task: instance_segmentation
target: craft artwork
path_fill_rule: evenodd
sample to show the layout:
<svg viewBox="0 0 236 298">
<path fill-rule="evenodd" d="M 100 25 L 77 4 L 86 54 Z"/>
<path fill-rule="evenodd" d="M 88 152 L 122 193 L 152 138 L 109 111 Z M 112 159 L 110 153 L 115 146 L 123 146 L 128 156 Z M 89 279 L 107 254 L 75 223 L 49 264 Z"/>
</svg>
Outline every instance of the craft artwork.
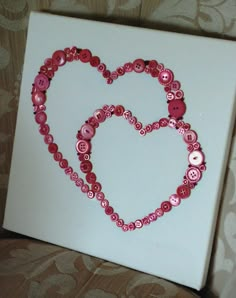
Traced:
<svg viewBox="0 0 236 298">
<path fill-rule="evenodd" d="M 129 62 L 111 72 L 107 69 L 105 64 L 101 62 L 99 57 L 95 56 L 87 49 L 80 49 L 75 47 L 55 51 L 51 58 L 46 59 L 34 81 L 32 91 L 32 96 L 33 108 L 36 122 L 39 126 L 39 131 L 48 147 L 49 152 L 59 166 L 81 191 L 87 194 L 88 199 L 96 199 L 105 212 L 116 225 L 124 231 L 132 231 L 143 227 L 155 221 L 169 211 L 174 207 L 178 206 L 182 201 L 190 196 L 192 191 L 202 177 L 203 172 L 206 170 L 205 162 L 205 158 L 200 145 L 196 131 L 191 128 L 190 124 L 184 122 L 183 117 L 186 111 L 186 106 L 184 100 L 184 94 L 179 81 L 174 80 L 174 73 L 155 60 L 150 60 L 137 59 L 133 62 Z M 188 165 L 181 184 L 176 189 L 175 193 L 171 194 L 157 209 L 142 218 L 126 223 L 109 203 L 101 184 L 97 178 L 93 167 L 91 151 L 92 145 L 92 140 L 102 123 L 113 116 L 123 118 L 142 136 L 166 127 L 170 129 L 174 129 L 183 139 L 186 144 L 187 150 Z M 160 83 L 164 88 L 166 95 L 169 115 L 147 125 L 143 125 L 130 111 L 125 109 L 122 105 L 105 105 L 97 109 L 85 122 L 79 130 L 76 136 L 76 151 L 80 164 L 80 170 L 84 175 L 85 178 L 80 177 L 78 173 L 69 165 L 65 156 L 60 152 L 59 147 L 55 142 L 49 126 L 46 111 L 46 94 L 47 90 L 50 86 L 50 82 L 60 67 L 72 61 L 86 63 L 98 70 L 105 79 L 109 85 L 118 78 L 130 72 L 140 73 L 144 72 L 148 74 Z"/>
</svg>

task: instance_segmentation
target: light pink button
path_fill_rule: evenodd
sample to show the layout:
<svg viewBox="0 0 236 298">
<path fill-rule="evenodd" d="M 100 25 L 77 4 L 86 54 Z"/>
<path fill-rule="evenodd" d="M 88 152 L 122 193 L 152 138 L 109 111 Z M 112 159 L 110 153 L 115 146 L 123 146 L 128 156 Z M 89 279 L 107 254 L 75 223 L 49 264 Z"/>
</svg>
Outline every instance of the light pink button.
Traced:
<svg viewBox="0 0 236 298">
<path fill-rule="evenodd" d="M 106 118 L 105 113 L 102 109 L 97 109 L 94 113 L 93 115 L 94 117 L 97 121 L 97 122 L 101 123 L 105 121 Z"/>
<path fill-rule="evenodd" d="M 79 56 L 79 57 L 81 61 L 82 62 L 86 63 L 89 62 L 92 56 L 91 52 L 89 51 L 91 50 L 85 49 L 84 49 L 80 51 Z"/>
<path fill-rule="evenodd" d="M 195 131 L 191 130 L 187 131 L 186 131 L 183 136 L 184 141 L 188 144 L 191 144 L 196 142 L 197 140 L 197 135 Z"/>
<path fill-rule="evenodd" d="M 142 220 L 136 220 L 135 223 L 136 228 L 142 228 L 143 225 Z"/>
<path fill-rule="evenodd" d="M 145 63 L 143 59 L 136 59 L 133 63 L 133 69 L 136 73 L 140 73 L 144 71 L 145 67 Z"/>
<path fill-rule="evenodd" d="M 103 200 L 102 199 L 100 203 L 103 208 L 105 208 L 110 205 L 109 204 L 108 200 L 104 199 Z"/>
<path fill-rule="evenodd" d="M 54 65 L 61 66 L 63 66 L 66 62 L 66 55 L 64 51 L 60 50 L 56 51 L 55 51 L 52 56 L 52 60 Z"/>
<path fill-rule="evenodd" d="M 180 89 L 181 85 L 179 81 L 173 81 L 171 84 L 171 89 L 174 91 L 176 91 Z"/>
<path fill-rule="evenodd" d="M 96 195 L 96 197 L 98 201 L 102 201 L 105 197 L 104 193 L 102 192 L 98 192 Z"/>
<path fill-rule="evenodd" d="M 87 193 L 87 197 L 90 199 L 94 198 L 95 195 L 93 191 L 89 190 Z"/>
<path fill-rule="evenodd" d="M 181 201 L 179 197 L 175 194 L 172 194 L 169 198 L 169 200 L 172 206 L 178 206 L 179 205 Z"/>
<path fill-rule="evenodd" d="M 186 172 L 186 176 L 189 181 L 193 183 L 197 183 L 201 178 L 202 175 L 200 170 L 196 167 L 191 167 L 189 168 L 188 168 Z"/>
<path fill-rule="evenodd" d="M 90 139 L 94 136 L 95 132 L 95 131 L 94 127 L 89 124 L 84 124 L 81 128 L 80 133 L 81 131 L 81 133 L 85 140 L 86 139 Z"/>
<path fill-rule="evenodd" d="M 174 79 L 174 75 L 172 71 L 168 69 L 163 69 L 165 70 L 160 71 L 158 78 L 158 79 L 160 83 L 160 84 L 164 85 L 168 85 L 168 84 L 172 83 L 173 79 Z"/>
<path fill-rule="evenodd" d="M 204 153 L 203 155 L 202 151 L 198 150 L 195 150 L 191 152 L 188 157 L 189 163 L 194 166 L 200 166 L 204 161 Z"/>
<path fill-rule="evenodd" d="M 47 76 L 43 74 L 38 74 L 35 78 L 34 83 L 36 88 L 41 91 L 46 91 L 44 90 L 48 89 L 50 82 L 49 84 L 49 80 Z"/>
<path fill-rule="evenodd" d="M 32 95 L 32 100 L 33 104 L 35 104 L 37 106 L 42 105 L 44 104 L 46 100 L 46 96 L 45 93 L 38 91 L 39 92 L 34 92 Z"/>
<path fill-rule="evenodd" d="M 176 119 L 172 118 L 168 120 L 170 121 L 169 122 L 168 126 L 172 128 L 176 127 L 176 123 L 177 123 Z"/>
<path fill-rule="evenodd" d="M 76 144 L 76 149 L 78 153 L 83 154 L 84 154 L 90 151 L 91 147 L 91 146 L 90 142 L 89 142 L 85 140 L 79 140 Z"/>
<path fill-rule="evenodd" d="M 175 94 L 172 92 L 168 92 L 166 95 L 167 100 L 170 101 L 175 99 Z"/>
<path fill-rule="evenodd" d="M 176 99 L 169 102 L 171 103 L 168 104 L 168 108 L 169 114 L 173 117 L 178 119 L 182 117 L 185 113 L 186 111 L 186 107 L 185 103 L 181 100 L 180 99 Z"/>
</svg>

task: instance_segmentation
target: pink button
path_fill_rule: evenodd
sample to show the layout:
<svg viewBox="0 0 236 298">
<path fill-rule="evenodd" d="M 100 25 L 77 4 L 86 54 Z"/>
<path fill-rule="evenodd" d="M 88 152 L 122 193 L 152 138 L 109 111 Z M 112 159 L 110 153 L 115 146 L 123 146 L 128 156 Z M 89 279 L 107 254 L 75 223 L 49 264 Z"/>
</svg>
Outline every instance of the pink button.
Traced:
<svg viewBox="0 0 236 298">
<path fill-rule="evenodd" d="M 66 175 L 71 175 L 73 172 L 73 168 L 71 167 L 67 167 L 64 171 Z"/>
<path fill-rule="evenodd" d="M 170 101 L 169 105 L 168 103 L 168 108 L 169 114 L 173 117 L 177 118 L 177 119 L 182 117 L 185 113 L 186 111 L 186 107 L 185 103 L 181 100 L 180 99 L 177 99 L 175 100 Z"/>
<path fill-rule="evenodd" d="M 104 63 L 100 63 L 97 67 L 97 69 L 98 71 L 103 73 L 106 69 L 106 65 Z"/>
<path fill-rule="evenodd" d="M 144 63 L 143 59 L 136 59 L 133 63 L 133 69 L 136 73 L 140 73 L 144 71 L 145 67 L 145 61 Z"/>
<path fill-rule="evenodd" d="M 64 51 L 60 50 L 56 51 L 55 51 L 52 56 L 52 60 L 54 65 L 61 66 L 63 66 L 66 62 L 66 55 Z"/>
<path fill-rule="evenodd" d="M 146 133 L 151 133 L 153 129 L 152 125 L 151 124 L 147 124 L 149 125 L 146 125 L 145 129 Z"/>
<path fill-rule="evenodd" d="M 92 56 L 91 52 L 87 49 L 84 49 L 80 51 L 79 55 L 81 62 L 87 63 L 88 62 L 89 62 Z"/>
<path fill-rule="evenodd" d="M 142 220 L 136 220 L 135 223 L 136 228 L 142 228 L 143 226 Z"/>
<path fill-rule="evenodd" d="M 130 62 L 124 64 L 124 68 L 125 72 L 132 72 L 133 70 L 133 64 Z"/>
<path fill-rule="evenodd" d="M 197 140 L 197 135 L 195 131 L 191 130 L 187 131 L 186 131 L 183 136 L 184 141 L 188 144 L 191 144 L 196 142 Z"/>
<path fill-rule="evenodd" d="M 181 201 L 179 197 L 175 194 L 174 194 L 170 196 L 169 199 L 170 202 L 172 206 L 178 206 L 179 205 Z"/>
<path fill-rule="evenodd" d="M 204 161 L 204 153 L 203 155 L 202 151 L 198 150 L 195 150 L 191 152 L 188 157 L 189 163 L 194 166 L 200 166 Z"/>
<path fill-rule="evenodd" d="M 175 93 L 175 98 L 178 99 L 182 99 L 184 96 L 184 92 L 181 90 L 177 90 Z"/>
<path fill-rule="evenodd" d="M 141 122 L 137 122 L 135 125 L 135 129 L 138 130 L 142 129 L 142 123 Z"/>
<path fill-rule="evenodd" d="M 122 230 L 125 232 L 126 232 L 130 229 L 129 228 L 127 224 L 123 224 L 122 226 Z"/>
<path fill-rule="evenodd" d="M 119 76 L 123 76 L 125 73 L 125 71 L 123 67 L 118 67 L 116 70 L 116 71 Z"/>
<path fill-rule="evenodd" d="M 116 71 L 112 71 L 114 72 L 111 72 L 111 78 L 112 80 L 116 80 L 118 77 L 118 75 Z"/>
<path fill-rule="evenodd" d="M 116 213 L 114 213 L 110 216 L 112 221 L 117 221 L 119 219 L 119 215 Z"/>
<path fill-rule="evenodd" d="M 103 208 L 105 208 L 109 206 L 109 204 L 108 200 L 104 199 L 103 200 L 102 199 L 100 203 Z"/>
<path fill-rule="evenodd" d="M 128 224 L 129 230 L 131 231 L 135 230 L 136 227 L 134 222 L 132 222 Z"/>
<path fill-rule="evenodd" d="M 94 198 L 95 195 L 93 191 L 89 190 L 87 193 L 87 197 L 90 199 Z"/>
<path fill-rule="evenodd" d="M 70 179 L 73 181 L 74 181 L 78 180 L 79 176 L 78 177 L 78 173 L 74 172 L 70 175 Z"/>
<path fill-rule="evenodd" d="M 47 120 L 47 116 L 45 112 L 40 112 L 36 114 L 35 117 L 35 121 L 39 124 L 44 124 Z"/>
<path fill-rule="evenodd" d="M 159 121 L 160 127 L 166 127 L 168 125 L 169 121 L 167 118 L 161 118 Z"/>
<path fill-rule="evenodd" d="M 91 146 L 90 142 L 89 142 L 85 140 L 79 140 L 76 144 L 76 149 L 78 153 L 83 154 L 84 154 L 90 151 L 91 147 Z"/>
<path fill-rule="evenodd" d="M 172 206 L 170 202 L 169 201 L 165 201 L 161 203 L 161 209 L 165 212 L 169 212 L 172 208 Z"/>
<path fill-rule="evenodd" d="M 92 56 L 94 57 L 91 57 L 90 61 L 90 65 L 93 67 L 97 67 L 100 63 L 100 58 L 96 56 Z"/>
<path fill-rule="evenodd" d="M 63 156 L 62 157 L 62 153 L 61 152 L 57 152 L 55 153 L 54 153 L 53 157 L 55 161 L 61 161 Z"/>
<path fill-rule="evenodd" d="M 95 128 L 89 124 L 84 124 L 81 128 L 80 133 L 81 131 L 81 133 L 85 140 L 86 139 L 90 139 L 94 136 L 95 132 Z"/>
<path fill-rule="evenodd" d="M 89 117 L 88 121 L 88 125 L 89 124 L 95 128 L 98 128 L 99 127 L 99 123 L 98 122 L 95 118 L 96 117 L 91 116 L 93 117 Z"/>
<path fill-rule="evenodd" d="M 150 69 L 156 69 L 158 65 L 157 61 L 156 60 L 153 60 L 149 61 L 148 65 Z"/>
<path fill-rule="evenodd" d="M 95 183 L 97 178 L 95 173 L 91 172 L 89 173 L 87 173 L 86 177 L 86 181 L 90 184 L 91 184 Z"/>
<path fill-rule="evenodd" d="M 109 70 L 105 70 L 102 74 L 104 78 L 109 78 L 111 73 L 110 72 Z"/>
<path fill-rule="evenodd" d="M 166 95 L 167 100 L 170 101 L 175 99 L 175 94 L 172 92 L 168 92 Z"/>
<path fill-rule="evenodd" d="M 44 136 L 44 140 L 45 144 L 49 144 L 53 142 L 54 139 L 52 135 L 50 134 L 48 134 Z"/>
<path fill-rule="evenodd" d="M 102 201 L 105 197 L 104 193 L 102 192 L 98 192 L 96 195 L 96 197 L 98 201 Z"/>
<path fill-rule="evenodd" d="M 82 178 L 78 178 L 75 182 L 76 186 L 81 187 L 84 185 L 84 182 Z"/>
<path fill-rule="evenodd" d="M 105 113 L 102 109 L 97 109 L 94 113 L 93 115 L 94 117 L 97 121 L 97 122 L 101 123 L 105 121 L 106 118 Z"/>
<path fill-rule="evenodd" d="M 40 124 L 39 130 L 40 134 L 45 135 L 49 133 L 50 129 L 48 125 L 46 124 L 42 124 L 41 126 Z"/>
<path fill-rule="evenodd" d="M 160 84 L 164 85 L 168 85 L 168 84 L 172 83 L 173 79 L 174 79 L 174 75 L 172 71 L 168 69 L 163 69 L 165 70 L 160 71 L 158 78 L 158 79 L 160 83 Z"/>
<path fill-rule="evenodd" d="M 46 100 L 46 96 L 45 93 L 43 93 L 39 91 L 38 92 L 34 92 L 32 95 L 32 100 L 33 104 L 35 104 L 37 106 L 42 105 L 44 104 Z"/>
<path fill-rule="evenodd" d="M 87 160 L 88 161 L 82 161 L 80 165 L 80 168 L 83 173 L 87 173 L 91 172 L 92 168 L 92 164 L 91 162 Z"/>
<path fill-rule="evenodd" d="M 106 216 L 107 215 L 112 215 L 113 211 L 114 211 L 112 207 L 111 206 L 107 206 L 105 209 Z"/>
<path fill-rule="evenodd" d="M 152 222 L 157 220 L 157 216 L 156 213 L 150 213 L 148 216 L 148 217 L 151 223 Z"/>
<path fill-rule="evenodd" d="M 202 175 L 200 170 L 198 168 L 194 167 L 191 167 L 187 169 L 186 174 L 187 179 L 192 183 L 196 183 L 200 180 Z"/>
<path fill-rule="evenodd" d="M 186 185 L 180 185 L 177 189 L 177 191 L 176 191 L 179 198 L 184 199 L 190 196 L 191 192 L 191 189 Z"/>
<path fill-rule="evenodd" d="M 149 225 L 150 223 L 149 217 L 147 216 L 143 218 L 142 221 L 143 225 Z"/>
<path fill-rule="evenodd" d="M 86 184 L 85 184 L 81 186 L 81 190 L 83 193 L 87 193 L 89 190 L 89 186 Z"/>
<path fill-rule="evenodd" d="M 50 82 L 49 84 L 49 80 L 47 76 L 43 74 L 38 74 L 35 78 L 34 83 L 36 88 L 38 88 L 38 90 L 42 91 L 46 91 L 44 90 L 48 89 Z"/>
<path fill-rule="evenodd" d="M 180 89 L 181 85 L 179 81 L 174 81 L 170 84 L 172 85 L 170 86 L 173 91 L 176 91 Z"/>
<path fill-rule="evenodd" d="M 152 77 L 158 77 L 159 73 L 160 72 L 156 69 L 151 69 L 150 72 Z"/>
<path fill-rule="evenodd" d="M 96 182 L 92 184 L 92 190 L 97 193 L 101 191 L 102 187 L 100 183 L 98 182 Z"/>
<path fill-rule="evenodd" d="M 134 125 L 137 123 L 137 118 L 134 116 L 130 117 L 128 120 L 129 124 Z"/>
<path fill-rule="evenodd" d="M 158 121 L 156 122 L 155 122 L 152 124 L 153 130 L 158 130 L 160 127 L 160 125 Z"/>
<path fill-rule="evenodd" d="M 118 227 L 122 227 L 124 224 L 124 220 L 122 219 L 118 219 L 116 223 L 116 224 Z M 128 226 L 127 227 L 128 229 Z"/>
<path fill-rule="evenodd" d="M 68 161 L 66 159 L 62 159 L 59 163 L 59 166 L 63 169 L 67 168 L 68 166 Z"/>
<path fill-rule="evenodd" d="M 57 144 L 53 143 L 50 143 L 48 147 L 48 151 L 53 154 L 57 152 L 58 148 Z"/>
<path fill-rule="evenodd" d="M 139 133 L 141 136 L 145 136 L 146 135 L 146 131 L 143 127 L 140 131 L 139 129 Z"/>
</svg>

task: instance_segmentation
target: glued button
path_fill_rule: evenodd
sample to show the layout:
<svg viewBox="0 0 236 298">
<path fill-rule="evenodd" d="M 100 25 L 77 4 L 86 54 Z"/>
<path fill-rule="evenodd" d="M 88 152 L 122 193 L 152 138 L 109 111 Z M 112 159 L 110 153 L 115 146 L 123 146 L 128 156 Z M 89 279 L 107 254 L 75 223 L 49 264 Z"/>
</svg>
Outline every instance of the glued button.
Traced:
<svg viewBox="0 0 236 298">
<path fill-rule="evenodd" d="M 168 108 L 169 114 L 173 117 L 177 119 L 181 118 L 185 113 L 186 111 L 186 107 L 185 103 L 181 100 L 179 99 L 174 100 L 170 101 L 169 105 L 168 103 Z"/>
</svg>

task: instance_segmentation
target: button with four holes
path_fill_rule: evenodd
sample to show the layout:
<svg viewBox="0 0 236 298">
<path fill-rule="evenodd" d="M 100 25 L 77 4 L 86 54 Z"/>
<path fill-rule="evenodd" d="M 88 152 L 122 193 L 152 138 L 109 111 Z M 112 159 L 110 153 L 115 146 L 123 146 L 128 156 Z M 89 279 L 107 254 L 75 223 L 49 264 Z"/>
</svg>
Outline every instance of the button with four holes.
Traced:
<svg viewBox="0 0 236 298">
<path fill-rule="evenodd" d="M 143 59 L 136 59 L 133 63 L 133 69 L 136 73 L 140 73 L 144 71 L 145 67 L 145 63 Z"/>
<path fill-rule="evenodd" d="M 191 189 L 186 185 L 181 185 L 177 188 L 177 192 L 176 190 L 178 196 L 180 197 L 178 198 L 184 199 L 189 197 L 191 193 Z"/>
<path fill-rule="evenodd" d="M 189 167 L 186 172 L 186 176 L 188 180 L 192 183 L 196 183 L 200 180 L 202 175 L 200 170 L 198 169 L 200 168 L 194 167 Z"/>
<path fill-rule="evenodd" d="M 84 154 L 90 151 L 91 147 L 91 146 L 90 142 L 89 142 L 85 140 L 79 140 L 76 144 L 76 149 L 78 153 L 83 154 Z"/>
<path fill-rule="evenodd" d="M 192 130 L 190 130 L 186 131 L 183 135 L 183 138 L 186 143 L 189 144 L 195 143 L 197 140 L 197 136 L 196 132 Z"/>
</svg>

